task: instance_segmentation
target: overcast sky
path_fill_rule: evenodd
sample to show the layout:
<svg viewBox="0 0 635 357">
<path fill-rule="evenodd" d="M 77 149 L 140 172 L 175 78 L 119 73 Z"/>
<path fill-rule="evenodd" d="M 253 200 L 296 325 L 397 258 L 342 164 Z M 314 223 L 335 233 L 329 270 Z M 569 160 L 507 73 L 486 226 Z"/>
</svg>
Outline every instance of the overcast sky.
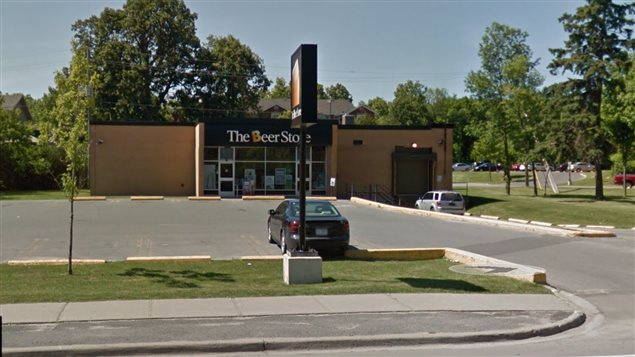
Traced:
<svg viewBox="0 0 635 357">
<path fill-rule="evenodd" d="M 186 2 L 190 10 L 198 14 L 197 34 L 202 41 L 209 35 L 233 35 L 248 46 L 264 60 L 267 76 L 272 80 L 279 76 L 289 79 L 291 54 L 301 42 L 318 44 L 318 81 L 326 86 L 342 82 L 352 94 L 355 102 L 379 96 L 391 101 L 397 84 L 416 79 L 427 87 L 447 89 L 452 95 L 464 96 L 464 80 L 468 72 L 479 68 L 478 47 L 486 27 L 495 21 L 527 31 L 529 35 L 528 42 L 536 57 L 541 59 L 539 70 L 549 84 L 563 79 L 549 74 L 546 68 L 552 57 L 547 49 L 562 46 L 567 36 L 558 20 L 564 12 L 572 13 L 585 2 L 577 0 L 518 0 L 376 1 L 235 1 L 191 0 Z M 0 62 L 1 67 L 0 90 L 4 93 L 20 92 L 38 98 L 53 84 L 54 72 L 69 64 L 70 54 L 71 26 L 76 20 L 99 14 L 106 7 L 121 8 L 125 1 L 94 1 L 0 0 L 1 31 Z"/>
</svg>

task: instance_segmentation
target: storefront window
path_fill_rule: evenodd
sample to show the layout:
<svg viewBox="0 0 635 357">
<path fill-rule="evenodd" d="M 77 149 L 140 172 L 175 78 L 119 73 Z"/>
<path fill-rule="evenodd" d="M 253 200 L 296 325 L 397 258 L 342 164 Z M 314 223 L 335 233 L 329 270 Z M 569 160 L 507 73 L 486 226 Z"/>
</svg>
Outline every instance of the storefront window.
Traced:
<svg viewBox="0 0 635 357">
<path fill-rule="evenodd" d="M 229 147 L 222 147 L 224 148 L 220 148 L 220 159 L 223 160 L 228 161 L 233 160 L 233 148 Z"/>
<path fill-rule="evenodd" d="M 218 159 L 218 148 L 216 147 L 205 147 L 204 150 L 204 160 L 207 161 L 214 160 L 212 161 L 217 161 Z"/>
<path fill-rule="evenodd" d="M 265 161 L 265 148 L 247 147 L 242 147 L 240 148 L 235 148 L 235 161 Z"/>
<path fill-rule="evenodd" d="M 315 191 L 325 191 L 326 183 L 326 168 L 324 163 L 318 163 L 314 162 L 312 165 L 312 189 Z"/>
<path fill-rule="evenodd" d="M 296 153 L 295 147 L 268 147 L 266 157 L 267 155 L 267 161 L 289 161 L 294 162 L 296 159 L 295 151 Z"/>
<path fill-rule="evenodd" d="M 312 147 L 312 156 L 311 160 L 314 161 L 326 161 L 326 148 L 323 146 L 316 146 Z"/>
<path fill-rule="evenodd" d="M 264 183 L 265 179 L 264 175 L 265 169 L 265 164 L 262 162 L 256 163 L 236 162 L 235 167 L 235 181 L 242 193 L 248 195 L 257 193 L 255 191 L 264 189 Z"/>
<path fill-rule="evenodd" d="M 292 191 L 294 190 L 295 174 L 295 163 L 267 163 L 265 182 L 267 191 L 277 190 Z"/>
</svg>

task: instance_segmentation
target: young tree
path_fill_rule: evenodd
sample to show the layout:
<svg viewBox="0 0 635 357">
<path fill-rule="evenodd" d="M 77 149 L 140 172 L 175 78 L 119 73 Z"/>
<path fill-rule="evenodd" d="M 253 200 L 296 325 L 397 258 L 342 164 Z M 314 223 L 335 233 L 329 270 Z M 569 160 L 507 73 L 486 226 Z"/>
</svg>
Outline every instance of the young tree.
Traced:
<svg viewBox="0 0 635 357">
<path fill-rule="evenodd" d="M 609 0 L 587 0 L 585 5 L 578 8 L 575 14 L 564 14 L 559 20 L 569 35 L 562 48 L 549 50 L 555 57 L 549 67 L 555 75 L 561 69 L 562 73 L 571 72 L 579 77 L 567 80 L 570 89 L 581 97 L 580 110 L 588 113 L 593 119 L 584 129 L 591 136 L 594 145 L 588 156 L 596 168 L 596 181 L 595 198 L 599 200 L 604 199 L 602 176 L 601 171 L 607 151 L 607 138 L 602 128 L 602 107 L 605 90 L 611 90 L 616 84 L 609 74 L 609 66 L 623 71 L 629 64 L 628 53 L 635 48 L 635 41 L 631 38 L 635 21 L 631 16 L 635 11 L 635 3 L 616 4 Z"/>
<path fill-rule="evenodd" d="M 472 132 L 479 138 L 475 146 L 475 150 L 486 157 L 500 159 L 504 164 L 504 171 L 506 182 L 506 193 L 510 195 L 511 185 L 510 167 L 514 157 L 516 138 L 521 131 L 521 121 L 530 108 L 525 99 L 527 93 L 535 92 L 537 87 L 542 83 L 542 78 L 535 68 L 538 62 L 531 59 L 532 51 L 526 43 L 527 33 L 518 29 L 494 22 L 486 31 L 479 48 L 479 55 L 481 59 L 481 70 L 474 72 L 470 72 L 466 80 L 466 87 L 486 108 L 487 118 L 485 122 L 472 122 Z"/>
<path fill-rule="evenodd" d="M 89 78 L 88 71 L 89 66 L 87 57 L 77 50 L 71 61 L 70 70 L 66 73 L 57 73 L 55 78 L 57 89 L 57 96 L 51 119 L 44 127 L 41 140 L 52 143 L 62 150 L 61 159 L 66 167 L 65 171 L 62 175 L 61 185 L 69 201 L 70 207 L 68 274 L 73 274 L 72 264 L 74 216 L 74 201 L 79 192 L 79 185 L 78 178 L 81 171 L 85 170 L 88 152 L 88 137 L 87 122 L 89 109 L 92 105 L 92 100 L 89 94 L 89 85 L 95 84 L 95 76 Z M 78 44 L 74 43 L 73 48 Z"/>
</svg>

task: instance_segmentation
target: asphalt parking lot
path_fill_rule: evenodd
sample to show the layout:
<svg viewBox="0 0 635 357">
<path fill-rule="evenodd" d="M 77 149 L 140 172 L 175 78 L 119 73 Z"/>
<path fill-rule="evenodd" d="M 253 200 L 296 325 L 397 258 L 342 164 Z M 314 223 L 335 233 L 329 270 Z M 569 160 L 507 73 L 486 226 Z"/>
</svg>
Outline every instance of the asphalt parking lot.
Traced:
<svg viewBox="0 0 635 357">
<path fill-rule="evenodd" d="M 267 242 L 266 225 L 268 208 L 276 208 L 279 201 L 245 201 L 238 199 L 228 199 L 220 201 L 191 201 L 181 198 L 168 198 L 162 201 L 132 201 L 125 199 L 76 203 L 75 217 L 74 258 L 90 259 L 123 260 L 131 256 L 164 256 L 209 255 L 214 259 L 230 259 L 248 255 L 280 255 L 279 247 Z M 465 247 L 466 237 L 473 236 L 481 243 L 526 236 L 530 233 L 448 221 L 432 218 L 406 215 L 353 204 L 349 201 L 341 200 L 334 203 L 351 222 L 351 245 L 360 248 Z M 2 201 L 2 229 L 0 260 L 65 258 L 68 254 L 68 239 L 69 205 L 67 201 Z M 543 244 L 558 244 L 550 240 Z"/>
</svg>

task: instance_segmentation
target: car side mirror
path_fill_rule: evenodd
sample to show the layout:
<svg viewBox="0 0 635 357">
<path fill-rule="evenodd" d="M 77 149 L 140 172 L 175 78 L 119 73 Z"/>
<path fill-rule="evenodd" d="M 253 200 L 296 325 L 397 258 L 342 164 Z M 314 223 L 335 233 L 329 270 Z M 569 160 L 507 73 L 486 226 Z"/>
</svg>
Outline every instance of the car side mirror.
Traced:
<svg viewBox="0 0 635 357">
<path fill-rule="evenodd" d="M 269 215 L 275 215 L 276 213 L 277 212 L 273 209 L 269 209 Z"/>
</svg>

